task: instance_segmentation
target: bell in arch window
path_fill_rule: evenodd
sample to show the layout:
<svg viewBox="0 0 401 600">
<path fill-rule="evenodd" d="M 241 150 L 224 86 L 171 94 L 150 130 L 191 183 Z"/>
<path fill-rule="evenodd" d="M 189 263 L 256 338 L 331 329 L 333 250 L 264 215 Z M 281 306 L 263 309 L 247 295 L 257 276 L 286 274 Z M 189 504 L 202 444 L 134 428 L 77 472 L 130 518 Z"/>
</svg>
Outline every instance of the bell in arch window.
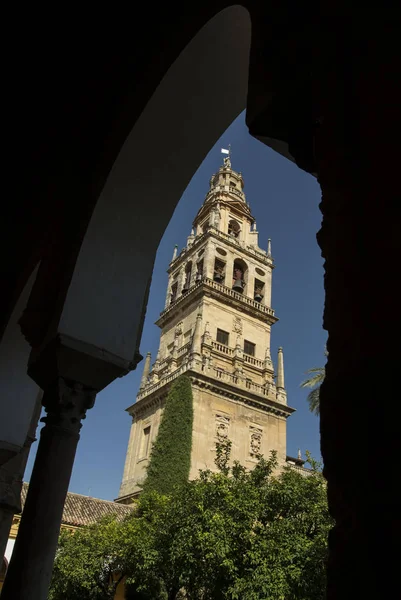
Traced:
<svg viewBox="0 0 401 600">
<path fill-rule="evenodd" d="M 245 262 L 239 258 L 234 261 L 233 272 L 233 278 L 232 289 L 237 292 L 242 293 L 246 286 L 247 270 L 247 266 Z"/>
<path fill-rule="evenodd" d="M 236 220 L 232 219 L 229 221 L 228 228 L 228 234 L 232 237 L 236 239 L 238 239 L 241 231 L 240 225 Z"/>
</svg>

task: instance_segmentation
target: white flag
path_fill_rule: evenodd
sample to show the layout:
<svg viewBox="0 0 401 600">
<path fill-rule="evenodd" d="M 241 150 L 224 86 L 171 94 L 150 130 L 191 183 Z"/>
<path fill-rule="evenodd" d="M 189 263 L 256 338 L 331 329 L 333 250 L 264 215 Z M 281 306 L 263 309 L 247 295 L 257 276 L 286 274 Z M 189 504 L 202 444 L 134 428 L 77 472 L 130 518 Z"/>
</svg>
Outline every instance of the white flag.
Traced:
<svg viewBox="0 0 401 600">
<path fill-rule="evenodd" d="M 226 154 L 230 154 L 230 151 L 227 149 L 222 148 L 221 151 L 221 153 Z"/>
</svg>

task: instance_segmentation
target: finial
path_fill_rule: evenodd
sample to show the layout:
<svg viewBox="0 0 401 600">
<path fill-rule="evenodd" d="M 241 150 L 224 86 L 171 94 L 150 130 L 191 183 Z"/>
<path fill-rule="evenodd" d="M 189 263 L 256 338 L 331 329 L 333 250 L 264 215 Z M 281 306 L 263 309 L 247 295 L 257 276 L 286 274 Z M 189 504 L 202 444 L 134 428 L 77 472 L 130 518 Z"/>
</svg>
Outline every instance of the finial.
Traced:
<svg viewBox="0 0 401 600">
<path fill-rule="evenodd" d="M 191 232 L 187 239 L 187 246 L 188 248 L 191 247 L 194 241 L 195 236 L 194 235 L 194 230 L 192 227 Z"/>
<path fill-rule="evenodd" d="M 253 224 L 252 232 L 253 230 L 254 232 L 257 231 L 256 223 L 256 219 Z"/>
<path fill-rule="evenodd" d="M 300 460 L 302 460 L 302 456 L 301 451 L 302 450 L 298 449 L 298 453 L 297 458 Z"/>
<path fill-rule="evenodd" d="M 172 261 L 174 261 L 175 260 L 177 256 L 177 252 L 178 246 L 179 245 L 175 244 L 173 254 Z"/>
<path fill-rule="evenodd" d="M 152 353 L 148 352 L 145 359 L 143 372 L 142 375 L 139 389 L 142 390 L 146 387 L 148 380 L 150 370 L 151 362 L 151 354 Z"/>
<path fill-rule="evenodd" d="M 284 376 L 284 367 L 283 352 L 283 348 L 279 346 L 278 350 L 278 354 L 277 375 L 277 379 L 276 384 L 277 388 L 280 388 L 285 389 Z"/>
<path fill-rule="evenodd" d="M 271 257 L 271 240 L 269 237 L 268 241 L 267 252 L 268 257 Z"/>
<path fill-rule="evenodd" d="M 156 358 L 153 368 L 156 369 L 158 368 L 160 363 L 161 357 L 160 347 L 159 347 Z"/>
<path fill-rule="evenodd" d="M 191 234 L 189 235 L 194 236 L 195 235 L 194 232 L 194 228 L 191 229 Z"/>
</svg>

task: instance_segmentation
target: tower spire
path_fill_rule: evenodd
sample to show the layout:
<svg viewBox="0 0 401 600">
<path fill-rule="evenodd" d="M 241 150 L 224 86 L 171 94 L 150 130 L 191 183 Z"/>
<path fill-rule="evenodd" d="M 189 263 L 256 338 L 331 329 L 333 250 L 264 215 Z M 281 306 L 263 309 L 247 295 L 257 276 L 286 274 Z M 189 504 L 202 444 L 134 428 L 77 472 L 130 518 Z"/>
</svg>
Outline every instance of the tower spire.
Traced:
<svg viewBox="0 0 401 600">
<path fill-rule="evenodd" d="M 277 401 L 283 404 L 287 404 L 287 396 L 285 388 L 284 369 L 283 348 L 279 346 L 278 351 L 277 371 L 276 390 L 276 397 Z"/>
<path fill-rule="evenodd" d="M 284 367 L 283 352 L 283 348 L 279 346 L 278 350 L 278 354 L 277 373 L 277 382 L 276 387 L 280 389 L 285 389 L 284 378 Z"/>
<path fill-rule="evenodd" d="M 175 244 L 173 254 L 172 261 L 174 261 L 175 260 L 177 256 L 177 252 L 178 246 L 179 245 Z"/>
<path fill-rule="evenodd" d="M 150 370 L 151 360 L 151 354 L 149 351 L 146 356 L 143 371 L 139 389 L 141 390 L 145 387 L 147 383 Z"/>
</svg>

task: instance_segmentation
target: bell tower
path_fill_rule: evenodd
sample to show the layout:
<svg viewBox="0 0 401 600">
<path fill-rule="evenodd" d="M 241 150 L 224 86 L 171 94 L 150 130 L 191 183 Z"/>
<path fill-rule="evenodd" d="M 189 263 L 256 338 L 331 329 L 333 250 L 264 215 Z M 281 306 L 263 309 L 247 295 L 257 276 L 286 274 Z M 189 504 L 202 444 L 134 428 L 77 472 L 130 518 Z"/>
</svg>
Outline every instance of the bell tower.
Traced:
<svg viewBox="0 0 401 600">
<path fill-rule="evenodd" d="M 278 320 L 271 306 L 271 293 L 273 264 L 270 239 L 266 251 L 259 247 L 256 223 L 243 192 L 244 182 L 241 174 L 232 169 L 229 154 L 216 174 L 212 177 L 204 202 L 196 216 L 185 248 L 179 254 L 176 246 L 170 265 L 165 307 L 156 323 L 161 329 L 159 351 L 152 367 L 150 354 L 145 358 L 144 371 L 136 401 L 127 411 L 133 417 L 119 502 L 128 502 L 140 492 L 139 484 L 144 480 L 152 443 L 156 437 L 167 392 L 172 381 L 184 372 L 191 378 L 194 403 L 194 418 L 190 478 L 196 477 L 200 468 L 214 468 L 215 446 L 218 434 L 228 436 L 232 442 L 232 457 L 251 469 L 256 462 L 258 453 L 267 456 L 272 449 L 277 449 L 279 464 L 286 462 L 286 419 L 295 410 L 288 407 L 284 379 L 283 350 L 279 347 L 276 374 L 273 365 L 270 349 L 271 326 Z"/>
</svg>

